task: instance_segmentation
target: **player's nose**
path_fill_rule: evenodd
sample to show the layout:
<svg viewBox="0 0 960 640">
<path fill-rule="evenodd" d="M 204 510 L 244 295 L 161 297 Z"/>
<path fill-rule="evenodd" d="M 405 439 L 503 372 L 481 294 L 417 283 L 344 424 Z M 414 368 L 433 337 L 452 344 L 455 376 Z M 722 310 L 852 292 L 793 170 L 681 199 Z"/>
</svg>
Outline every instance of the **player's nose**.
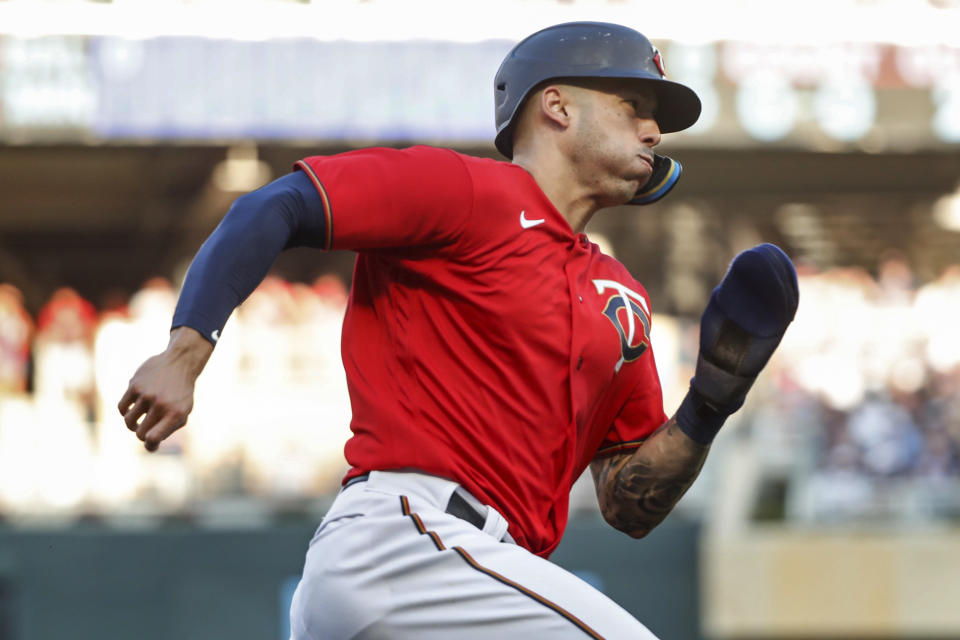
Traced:
<svg viewBox="0 0 960 640">
<path fill-rule="evenodd" d="M 656 120 L 651 117 L 649 118 L 641 118 L 638 122 L 638 135 L 644 146 L 650 147 L 654 147 L 660 143 L 661 137 L 661 133 Z"/>
</svg>

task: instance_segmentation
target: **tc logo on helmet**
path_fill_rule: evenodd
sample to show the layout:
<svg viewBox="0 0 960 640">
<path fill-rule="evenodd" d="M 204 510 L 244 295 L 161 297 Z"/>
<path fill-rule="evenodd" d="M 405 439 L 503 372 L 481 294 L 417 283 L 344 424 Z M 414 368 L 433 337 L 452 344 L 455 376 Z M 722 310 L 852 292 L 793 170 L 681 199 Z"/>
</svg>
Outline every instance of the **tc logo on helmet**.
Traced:
<svg viewBox="0 0 960 640">
<path fill-rule="evenodd" d="M 655 46 L 653 49 L 654 53 L 653 60 L 662 78 L 666 76 L 661 54 Z"/>
</svg>

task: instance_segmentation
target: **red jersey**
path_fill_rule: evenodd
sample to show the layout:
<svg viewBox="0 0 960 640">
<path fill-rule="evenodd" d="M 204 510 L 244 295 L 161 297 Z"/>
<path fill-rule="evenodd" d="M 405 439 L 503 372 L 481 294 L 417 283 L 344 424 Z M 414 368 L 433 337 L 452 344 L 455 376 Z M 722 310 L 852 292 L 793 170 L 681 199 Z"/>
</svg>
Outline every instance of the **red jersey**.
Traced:
<svg viewBox="0 0 960 640">
<path fill-rule="evenodd" d="M 650 342 L 650 305 L 646 291 L 617 260 L 605 255 L 582 234 L 576 234 L 526 170 L 514 164 L 466 156 L 450 150 L 421 146 L 403 150 L 368 149 L 298 161 L 296 167 L 307 172 L 317 187 L 326 208 L 327 248 L 355 250 L 358 254 L 342 338 L 342 354 L 353 412 L 352 435 L 344 450 L 352 468 L 347 478 L 372 470 L 417 469 L 454 480 L 507 517 L 514 540 L 544 558 L 557 546 L 566 524 L 570 488 L 595 456 L 634 448 L 667 419 Z"/>
</svg>

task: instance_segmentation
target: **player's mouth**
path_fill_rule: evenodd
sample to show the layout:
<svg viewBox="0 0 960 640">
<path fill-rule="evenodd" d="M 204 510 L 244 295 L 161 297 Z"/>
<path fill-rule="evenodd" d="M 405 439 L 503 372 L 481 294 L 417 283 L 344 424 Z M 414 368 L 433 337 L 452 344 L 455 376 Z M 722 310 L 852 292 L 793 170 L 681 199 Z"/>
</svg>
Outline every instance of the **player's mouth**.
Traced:
<svg viewBox="0 0 960 640">
<path fill-rule="evenodd" d="M 649 165 L 651 172 L 653 169 L 654 161 L 653 154 L 639 153 L 638 156 L 645 162 Z"/>
</svg>

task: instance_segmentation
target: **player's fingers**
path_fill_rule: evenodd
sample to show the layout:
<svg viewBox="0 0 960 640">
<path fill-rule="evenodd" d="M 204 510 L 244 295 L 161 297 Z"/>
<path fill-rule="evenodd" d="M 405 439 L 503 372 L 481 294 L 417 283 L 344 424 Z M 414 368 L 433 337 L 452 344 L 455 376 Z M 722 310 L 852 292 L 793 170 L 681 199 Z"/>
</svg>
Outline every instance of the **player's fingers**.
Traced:
<svg viewBox="0 0 960 640">
<path fill-rule="evenodd" d="M 146 412 L 143 418 L 135 427 L 137 437 L 142 441 L 144 441 L 148 432 L 169 413 L 161 404 L 154 403 Z"/>
<path fill-rule="evenodd" d="M 151 404 L 148 398 L 141 396 L 136 399 L 124 414 L 124 420 L 129 430 L 136 431 L 138 427 L 138 423 L 141 417 L 150 410 Z"/>
<path fill-rule="evenodd" d="M 118 403 L 118 410 L 121 415 L 125 415 L 139 395 L 130 385 Z"/>
<path fill-rule="evenodd" d="M 170 414 L 155 425 L 145 436 L 144 440 L 146 449 L 151 452 L 156 451 L 162 441 L 164 440 L 177 430 L 186 424 L 186 417 L 178 414 Z"/>
</svg>

